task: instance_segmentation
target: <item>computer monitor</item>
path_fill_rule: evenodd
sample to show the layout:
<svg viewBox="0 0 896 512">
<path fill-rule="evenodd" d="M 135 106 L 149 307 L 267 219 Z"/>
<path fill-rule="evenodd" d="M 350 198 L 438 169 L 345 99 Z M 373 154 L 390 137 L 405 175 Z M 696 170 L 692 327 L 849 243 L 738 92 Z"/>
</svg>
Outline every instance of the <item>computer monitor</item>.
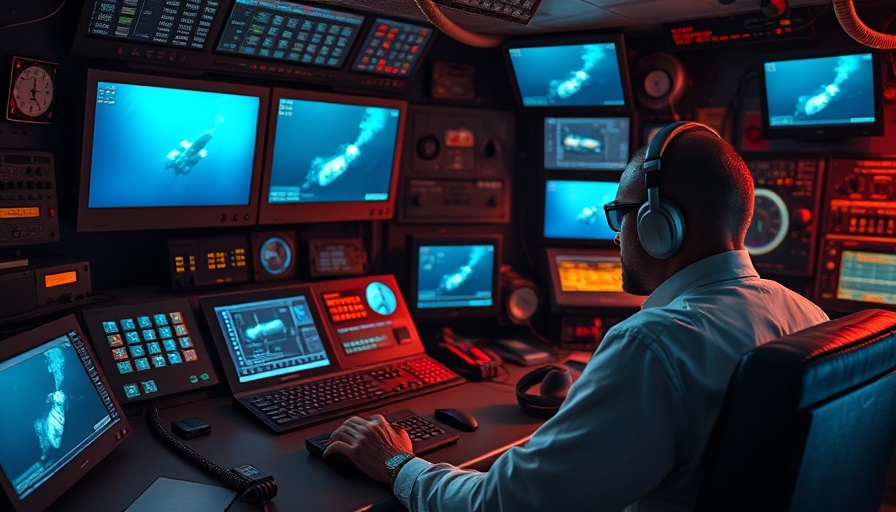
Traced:
<svg viewBox="0 0 896 512">
<path fill-rule="evenodd" d="M 618 250 L 559 248 L 546 248 L 552 291 L 552 307 L 555 311 L 611 308 L 630 309 L 640 308 L 646 297 L 633 295 L 622 291 L 622 266 Z"/>
<path fill-rule="evenodd" d="M 95 70 L 88 70 L 77 225 L 78 231 L 98 231 L 243 226 L 256 224 L 259 187 L 269 88 L 227 83 Z"/>
<path fill-rule="evenodd" d="M 630 145 L 630 117 L 544 117 L 543 162 L 545 170 L 584 170 L 601 171 L 605 170 L 620 171 L 624 169 L 629 159 Z"/>
<path fill-rule="evenodd" d="M 503 49 L 510 73 L 518 106 L 523 109 L 554 109 L 591 107 L 608 111 L 624 112 L 632 107 L 630 83 L 623 36 L 619 34 L 577 34 L 566 36 L 511 40 L 503 44 Z"/>
<path fill-rule="evenodd" d="M 109 386 L 92 349 L 79 324 L 72 314 L 0 342 L 0 408 L 3 412 L 0 418 L 0 484 L 12 510 L 19 512 L 43 510 L 81 479 L 130 435 L 131 427 Z M 0 509 L 8 510 L 0 497 Z"/>
<path fill-rule="evenodd" d="M 500 273 L 502 238 L 497 235 L 420 235 L 411 237 L 410 244 L 411 254 L 409 264 L 411 275 L 409 293 L 411 311 L 416 320 L 483 317 L 496 315 L 500 309 Z"/>
<path fill-rule="evenodd" d="M 407 106 L 406 102 L 392 99 L 275 88 L 272 95 L 270 123 L 259 216 L 259 224 L 270 224 L 385 219 L 393 217 Z"/>
<path fill-rule="evenodd" d="M 866 48 L 847 49 L 779 54 L 765 57 L 762 62 L 760 95 L 764 133 L 769 138 L 828 139 L 877 135 L 883 134 L 884 118 L 879 57 L 876 51 Z"/>
<path fill-rule="evenodd" d="M 543 239 L 553 241 L 589 241 L 611 246 L 616 234 L 608 226 L 603 206 L 615 199 L 619 184 L 618 180 L 605 181 L 558 179 L 546 179 L 544 187 L 543 231 Z"/>
<path fill-rule="evenodd" d="M 363 15 L 295 2 L 283 1 L 235 0 L 227 18 L 215 49 L 217 53 L 254 57 L 274 61 L 339 69 L 344 65 L 365 20 Z"/>
</svg>

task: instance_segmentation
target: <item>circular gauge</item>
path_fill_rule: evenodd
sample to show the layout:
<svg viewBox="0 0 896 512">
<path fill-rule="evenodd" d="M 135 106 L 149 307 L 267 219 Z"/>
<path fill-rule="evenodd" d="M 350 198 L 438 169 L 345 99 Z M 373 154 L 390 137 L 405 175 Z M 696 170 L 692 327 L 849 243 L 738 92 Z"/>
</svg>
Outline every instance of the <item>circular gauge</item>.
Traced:
<svg viewBox="0 0 896 512">
<path fill-rule="evenodd" d="M 529 285 L 525 285 L 512 289 L 507 297 L 506 306 L 507 315 L 513 324 L 527 324 L 537 312 L 540 305 L 540 300 L 536 289 Z"/>
<path fill-rule="evenodd" d="M 369 283 L 366 289 L 366 295 L 368 306 L 374 311 L 382 315 L 390 315 L 396 310 L 397 302 L 395 294 L 386 284 L 376 281 Z"/>
<path fill-rule="evenodd" d="M 259 261 L 266 272 L 272 275 L 278 275 L 288 271 L 291 267 L 293 255 L 292 247 L 283 239 L 279 237 L 271 237 L 264 241 L 259 250 Z"/>
<path fill-rule="evenodd" d="M 770 190 L 762 188 L 756 188 L 754 194 L 754 213 L 745 238 L 745 246 L 748 253 L 755 256 L 767 254 L 775 249 L 782 243 L 788 232 L 790 216 L 786 205 L 778 194 Z"/>
</svg>

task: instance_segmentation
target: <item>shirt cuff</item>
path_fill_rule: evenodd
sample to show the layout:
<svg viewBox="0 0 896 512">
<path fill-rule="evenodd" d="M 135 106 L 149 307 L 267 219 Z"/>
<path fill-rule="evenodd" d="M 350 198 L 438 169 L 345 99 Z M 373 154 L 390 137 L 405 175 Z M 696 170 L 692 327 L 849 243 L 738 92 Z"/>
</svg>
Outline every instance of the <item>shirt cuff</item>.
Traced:
<svg viewBox="0 0 896 512">
<path fill-rule="evenodd" d="M 396 476 L 393 487 L 394 494 L 405 507 L 410 509 L 410 499 L 413 488 L 419 475 L 432 466 L 431 463 L 416 456 L 403 465 Z"/>
</svg>

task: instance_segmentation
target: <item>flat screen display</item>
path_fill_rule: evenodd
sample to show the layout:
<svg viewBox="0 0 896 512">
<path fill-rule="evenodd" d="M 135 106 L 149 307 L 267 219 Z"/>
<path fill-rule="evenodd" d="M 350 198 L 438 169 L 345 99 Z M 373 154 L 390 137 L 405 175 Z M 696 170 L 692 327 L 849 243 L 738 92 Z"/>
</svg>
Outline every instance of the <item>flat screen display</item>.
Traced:
<svg viewBox="0 0 896 512">
<path fill-rule="evenodd" d="M 90 70 L 88 77 L 88 97 L 82 153 L 82 178 L 78 225 L 79 230 L 154 229 L 177 227 L 207 227 L 232 224 L 254 224 L 264 136 L 264 120 L 269 92 L 267 88 Z"/>
<path fill-rule="evenodd" d="M 351 67 L 353 71 L 405 78 L 412 75 L 418 65 L 421 57 L 433 35 L 433 28 L 384 18 L 377 18 L 371 27 Z"/>
<path fill-rule="evenodd" d="M 204 48 L 209 37 L 211 28 L 221 4 L 221 0 L 192 0 L 187 2 L 164 0 L 88 0 L 85 9 L 90 9 L 87 25 L 87 35 L 91 37 L 109 38 L 165 47 L 200 50 Z"/>
<path fill-rule="evenodd" d="M 406 103 L 397 100 L 280 89 L 275 89 L 266 167 L 263 181 L 260 223 L 311 222 L 392 218 L 401 145 L 406 114 Z"/>
<path fill-rule="evenodd" d="M 302 64 L 333 68 L 342 68 L 365 20 L 364 16 L 317 6 L 279 0 L 236 0 L 220 36 L 216 49 L 220 53 L 258 57 L 297 64 Z"/>
<path fill-rule="evenodd" d="M 549 170 L 609 170 L 620 171 L 624 169 L 629 159 L 630 143 L 630 119 L 626 117 L 545 117 L 544 122 L 544 169 Z"/>
<path fill-rule="evenodd" d="M 275 377 L 285 377 L 317 368 L 328 367 L 331 362 L 325 349 L 317 323 L 311 311 L 307 298 L 303 295 L 296 295 L 244 302 L 239 301 L 213 306 L 218 331 L 227 344 L 227 357 L 240 384 Z"/>
<path fill-rule="evenodd" d="M 584 36 L 556 39 L 513 41 L 504 45 L 520 106 L 524 108 L 579 107 L 600 107 L 619 108 L 631 105 L 623 41 L 621 36 Z"/>
<path fill-rule="evenodd" d="M 594 240 L 611 242 L 616 235 L 607 224 L 603 206 L 615 199 L 618 188 L 618 181 L 595 181 L 550 179 L 545 182 L 543 237 L 547 239 Z"/>
<path fill-rule="evenodd" d="M 466 237 L 435 236 L 431 237 L 412 237 L 411 248 L 412 293 L 412 308 L 423 317 L 484 316 L 494 313 L 499 305 L 499 290 L 501 238 L 496 236 Z"/>
<path fill-rule="evenodd" d="M 548 264 L 552 285 L 552 300 L 556 309 L 573 308 L 598 308 L 602 307 L 639 308 L 646 298 L 629 294 L 623 291 L 622 282 L 622 266 L 619 252 L 614 250 L 571 249 L 549 248 L 547 252 Z"/>
<path fill-rule="evenodd" d="M 71 315 L 3 341 L 0 345 L 0 406 L 4 412 L 0 417 L 0 482 L 15 511 L 42 510 L 78 481 L 130 433 L 130 425 L 108 387 L 99 365 L 75 318 Z"/>
<path fill-rule="evenodd" d="M 896 304 L 896 255 L 892 254 L 850 250 L 842 251 L 836 298 L 842 300 L 891 305 Z"/>
<path fill-rule="evenodd" d="M 769 137 L 838 136 L 860 136 L 881 134 L 883 129 L 883 116 L 877 55 L 869 50 L 854 50 L 849 52 L 793 58 L 768 57 L 764 62 L 762 69 L 762 94 L 764 127 Z"/>
</svg>

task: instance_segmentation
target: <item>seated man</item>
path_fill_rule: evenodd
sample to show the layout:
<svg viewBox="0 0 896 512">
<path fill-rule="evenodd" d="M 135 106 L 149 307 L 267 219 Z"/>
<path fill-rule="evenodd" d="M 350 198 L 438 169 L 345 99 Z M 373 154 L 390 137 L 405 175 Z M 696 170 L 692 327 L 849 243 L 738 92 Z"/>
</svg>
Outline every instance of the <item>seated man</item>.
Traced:
<svg viewBox="0 0 896 512">
<path fill-rule="evenodd" d="M 704 451 L 722 404 L 729 379 L 742 354 L 755 346 L 827 320 L 826 314 L 806 298 L 757 274 L 743 245 L 754 205 L 752 177 L 740 155 L 709 128 L 698 123 L 676 123 L 661 130 L 648 148 L 637 151 L 622 175 L 616 200 L 604 207 L 620 247 L 625 291 L 648 296 L 641 310 L 609 330 L 555 416 L 543 424 L 525 445 L 509 449 L 484 473 L 413 458 L 407 434 L 394 431 L 381 416 L 348 418 L 334 433 L 326 454 L 343 453 L 371 478 L 390 483 L 397 497 L 411 510 L 467 511 L 624 510 L 692 510 L 699 488 Z"/>
</svg>

